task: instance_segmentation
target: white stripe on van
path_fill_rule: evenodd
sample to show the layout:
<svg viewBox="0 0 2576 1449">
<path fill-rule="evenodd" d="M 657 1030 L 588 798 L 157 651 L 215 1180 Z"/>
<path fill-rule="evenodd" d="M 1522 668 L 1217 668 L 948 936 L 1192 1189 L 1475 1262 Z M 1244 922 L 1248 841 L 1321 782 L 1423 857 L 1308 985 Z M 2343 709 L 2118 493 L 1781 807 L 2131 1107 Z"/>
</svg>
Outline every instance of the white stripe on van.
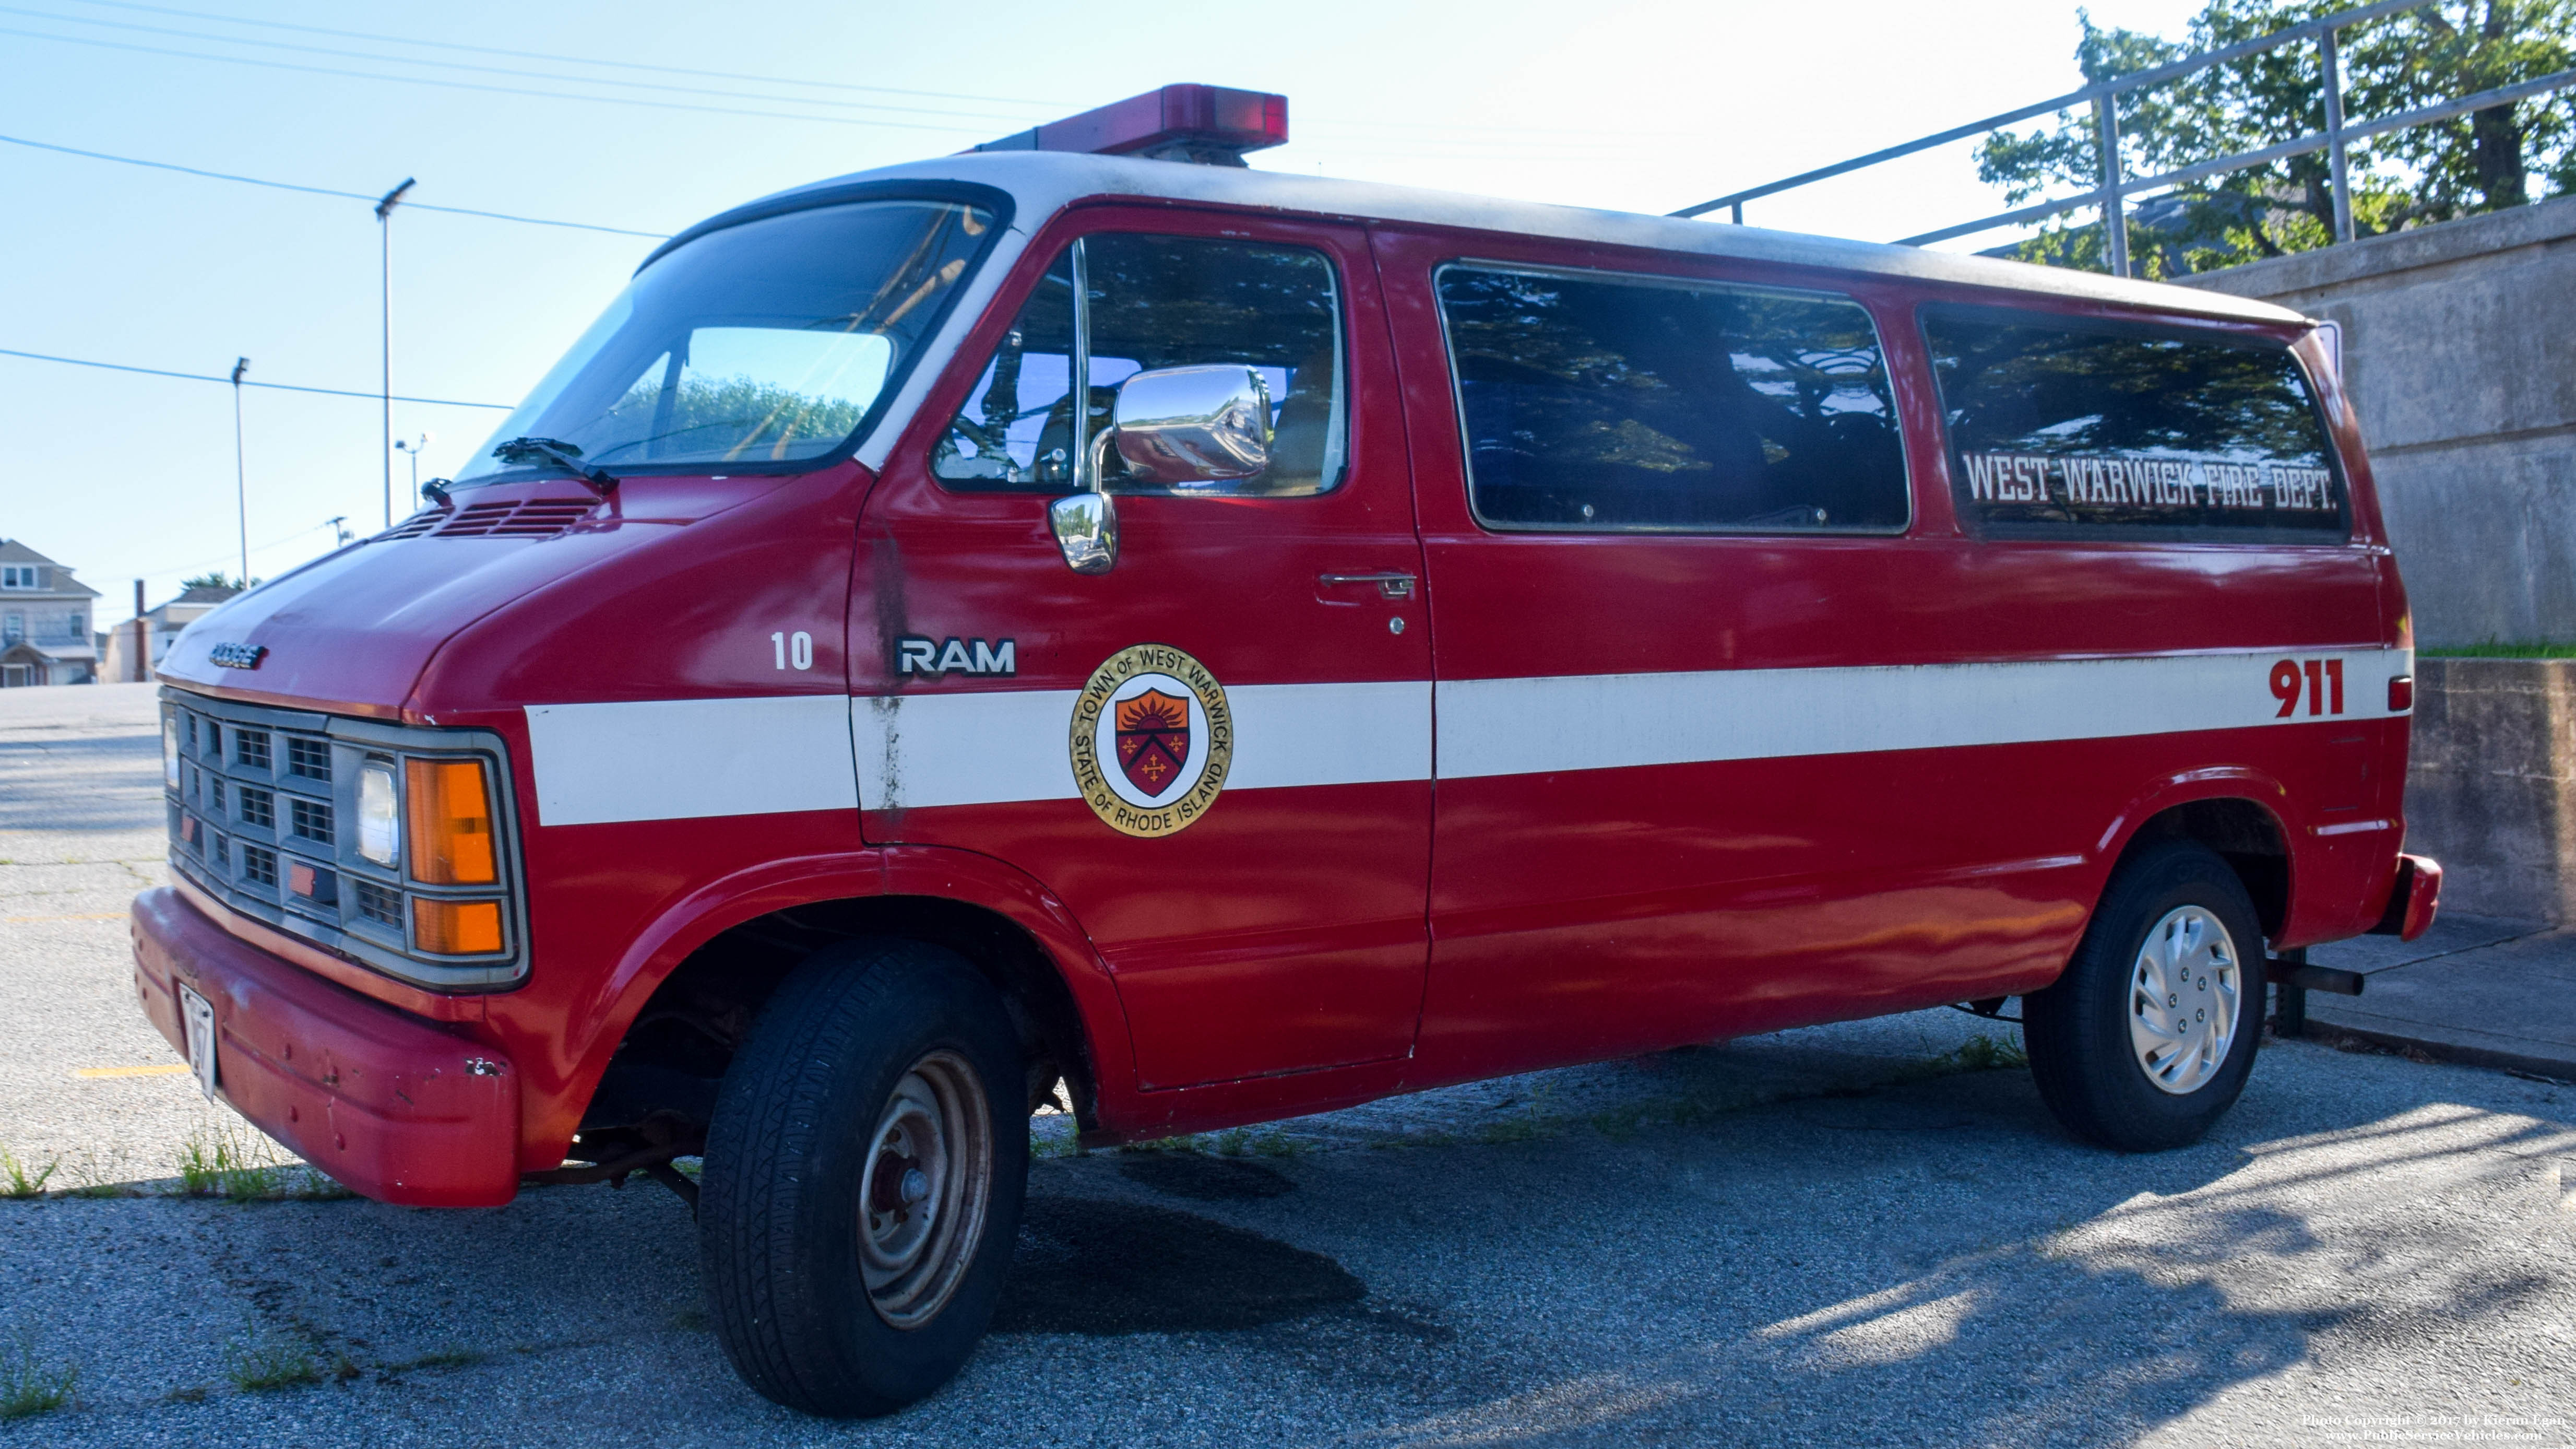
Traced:
<svg viewBox="0 0 2576 1449">
<path fill-rule="evenodd" d="M 1534 677 L 1478 680 L 1235 686 L 1227 690 L 1237 741 L 1226 790 L 1546 773 L 1656 765 L 2106 738 L 2387 717 L 2387 680 L 2412 672 L 2412 651 L 2368 648 L 1953 664 Z M 864 808 L 875 810 L 1075 799 L 1067 741 L 1076 690 L 1028 690 L 529 706 L 540 825 Z M 2344 713 L 2310 714 L 2304 664 L 2341 663 Z M 2271 690 L 2271 670 L 2285 658 L 2301 665 L 2301 697 L 2287 718 Z"/>
<path fill-rule="evenodd" d="M 527 707 L 539 826 L 699 818 L 855 808 L 857 799 L 848 732 L 852 701 L 844 695 L 797 695 L 726 699 L 567 704 Z"/>
<path fill-rule="evenodd" d="M 2411 650 L 2339 649 L 2010 662 L 1569 676 L 1443 681 L 1437 687 L 1438 775 L 1446 779 L 1672 764 L 2123 737 L 2307 722 L 2310 716 L 2303 673 L 2296 710 L 2285 719 L 2271 690 L 2271 670 L 2281 660 L 2342 662 L 2344 720 L 2387 717 L 2387 680 L 2411 672 Z"/>
<path fill-rule="evenodd" d="M 869 810 L 1078 798 L 1070 765 L 1069 736 L 1077 690 L 920 694 L 859 699 L 851 715 L 861 798 Z M 1234 686 L 1225 690 L 1236 740 L 1226 791 L 1428 779 L 1432 769 L 1431 686 L 1427 681 Z"/>
</svg>

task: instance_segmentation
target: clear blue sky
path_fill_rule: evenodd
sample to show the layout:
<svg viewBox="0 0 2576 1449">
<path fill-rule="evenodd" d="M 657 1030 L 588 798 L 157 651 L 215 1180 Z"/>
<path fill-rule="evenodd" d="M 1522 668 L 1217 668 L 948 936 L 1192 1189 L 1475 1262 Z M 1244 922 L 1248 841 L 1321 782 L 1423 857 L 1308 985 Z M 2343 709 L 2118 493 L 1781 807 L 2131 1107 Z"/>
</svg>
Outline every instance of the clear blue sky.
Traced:
<svg viewBox="0 0 2576 1449">
<path fill-rule="evenodd" d="M 1748 5 L 1635 3 L 1433 5 L 1340 0 L 1244 9 L 1133 0 L 1124 6 L 570 3 L 247 4 L 245 0 L 5 0 L 0 14 L 0 135 L 336 190 L 376 193 L 413 176 L 415 201 L 666 232 L 778 187 L 958 148 L 1179 79 L 1287 93 L 1295 139 L 1254 166 L 1659 212 L 2072 88 L 2073 0 Z M 246 354 L 255 380 L 372 391 L 378 380 L 378 230 L 368 205 L 0 145 L 0 347 L 215 375 Z M 0 358 L 0 531 L 61 560 L 105 593 L 99 620 L 126 618 L 135 577 L 159 603 L 188 572 L 235 566 L 232 392 L 216 385 Z M 511 404 L 615 293 L 651 241 L 406 209 L 392 229 L 394 391 Z M 245 392 L 251 568 L 270 575 L 328 547 L 333 514 L 364 534 L 381 526 L 381 427 L 373 400 Z M 1881 239 L 2001 209 L 1960 150 L 1752 209 L 1755 224 Z M 501 413 L 396 403 L 397 435 L 431 434 L 422 476 L 454 472 Z M 2193 3 L 2099 0 L 2096 20 L 2177 34 Z M 409 461 L 396 456 L 397 516 L 409 511 Z"/>
</svg>

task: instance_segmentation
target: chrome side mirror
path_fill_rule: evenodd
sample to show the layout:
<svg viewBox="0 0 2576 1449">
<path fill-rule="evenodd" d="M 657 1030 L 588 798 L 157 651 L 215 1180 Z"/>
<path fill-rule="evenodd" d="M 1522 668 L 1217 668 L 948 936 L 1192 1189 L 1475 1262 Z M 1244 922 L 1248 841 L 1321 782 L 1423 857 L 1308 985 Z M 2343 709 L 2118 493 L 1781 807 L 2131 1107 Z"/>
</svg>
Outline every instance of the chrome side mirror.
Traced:
<svg viewBox="0 0 2576 1449">
<path fill-rule="evenodd" d="M 1098 574 L 1107 572 L 1115 565 L 1118 543 L 1117 520 L 1113 503 L 1107 495 L 1097 492 L 1083 492 L 1055 498 L 1049 506 L 1049 522 L 1065 561 L 1078 574 Z"/>
<path fill-rule="evenodd" d="M 1119 387 L 1114 413 L 1114 444 L 1132 476 L 1141 483 L 1164 487 L 1245 479 L 1259 474 L 1269 467 L 1272 413 L 1266 382 L 1257 370 L 1237 363 L 1163 368 L 1132 374 Z"/>
</svg>

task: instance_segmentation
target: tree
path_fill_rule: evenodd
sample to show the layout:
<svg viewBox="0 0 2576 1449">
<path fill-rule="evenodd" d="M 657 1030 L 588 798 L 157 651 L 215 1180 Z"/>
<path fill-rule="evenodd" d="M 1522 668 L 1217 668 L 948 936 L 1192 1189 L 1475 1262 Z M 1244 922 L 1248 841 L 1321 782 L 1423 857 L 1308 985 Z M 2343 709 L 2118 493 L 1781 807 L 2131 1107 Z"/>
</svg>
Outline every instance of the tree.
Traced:
<svg viewBox="0 0 2576 1449">
<path fill-rule="evenodd" d="M 218 569 L 183 579 L 181 585 L 182 591 L 200 587 L 231 590 L 239 593 L 245 586 L 242 580 L 225 574 Z"/>
<path fill-rule="evenodd" d="M 2576 130 L 2569 93 L 2561 92 L 2370 138 L 2348 147 L 2355 234 L 2367 235 L 2528 202 L 2536 173 L 2554 195 L 2576 191 Z M 2440 0 L 2341 32 L 2346 123 L 2407 111 L 2576 67 L 2576 0 Z M 2158 174 L 2320 133 L 2325 123 L 2321 49 L 2303 40 L 2118 98 L 2123 175 Z M 2140 276 L 2170 276 L 2323 246 L 2334 239 L 2330 161 L 2322 149 L 2236 171 L 2133 204 L 2129 248 Z M 2350 0 L 2210 0 L 2178 42 L 2129 30 L 2100 28 L 2080 9 L 2077 60 L 2088 83 L 2134 73 L 2352 8 Z M 2003 186 L 2013 204 L 2099 186 L 2099 151 L 2092 116 L 2061 111 L 2052 124 L 2027 132 L 1997 131 L 1976 151 L 1981 179 Z M 2063 265 L 2100 266 L 2102 228 L 2060 219 L 2015 250 L 2026 259 Z"/>
</svg>

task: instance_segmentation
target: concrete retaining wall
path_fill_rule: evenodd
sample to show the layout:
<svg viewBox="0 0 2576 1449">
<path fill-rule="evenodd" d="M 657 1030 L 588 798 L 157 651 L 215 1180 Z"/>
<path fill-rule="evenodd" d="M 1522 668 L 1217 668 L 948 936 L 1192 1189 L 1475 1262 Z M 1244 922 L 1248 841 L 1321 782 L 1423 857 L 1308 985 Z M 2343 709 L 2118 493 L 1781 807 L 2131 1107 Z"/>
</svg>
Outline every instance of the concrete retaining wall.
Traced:
<svg viewBox="0 0 2576 1449">
<path fill-rule="evenodd" d="M 2409 851 L 2431 855 L 2445 866 L 2444 911 L 2564 922 L 2576 921 L 2576 784 L 2576 660 L 2419 659 L 2406 809 Z"/>
<path fill-rule="evenodd" d="M 2410 595 L 2419 644 L 2454 645 L 2487 640 L 2576 639 L 2576 198 L 2567 198 L 2186 278 L 2186 284 L 2268 300 L 2342 325 L 2349 384 Z"/>
</svg>

